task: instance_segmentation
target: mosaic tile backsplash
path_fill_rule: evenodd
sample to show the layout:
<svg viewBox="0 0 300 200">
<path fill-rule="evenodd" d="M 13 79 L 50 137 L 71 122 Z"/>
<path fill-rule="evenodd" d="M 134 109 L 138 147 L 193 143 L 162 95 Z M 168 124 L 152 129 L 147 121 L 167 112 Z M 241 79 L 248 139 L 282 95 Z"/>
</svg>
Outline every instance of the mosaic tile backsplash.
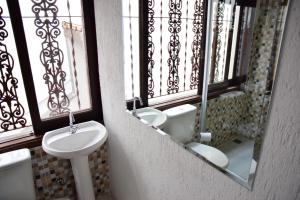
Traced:
<svg viewBox="0 0 300 200">
<path fill-rule="evenodd" d="M 34 177 L 37 200 L 52 200 L 56 198 L 68 198 L 72 200 L 76 200 L 76 192 L 75 183 L 71 166 L 70 161 L 66 159 L 61 159 L 50 155 L 44 152 L 41 146 L 30 149 L 32 162 L 33 172 Z M 89 157 L 89 164 L 91 172 L 94 189 L 95 194 L 96 198 L 104 194 L 110 194 L 109 183 L 109 168 L 107 154 L 107 150 L 108 146 L 107 141 L 101 148 L 92 153 Z"/>
</svg>

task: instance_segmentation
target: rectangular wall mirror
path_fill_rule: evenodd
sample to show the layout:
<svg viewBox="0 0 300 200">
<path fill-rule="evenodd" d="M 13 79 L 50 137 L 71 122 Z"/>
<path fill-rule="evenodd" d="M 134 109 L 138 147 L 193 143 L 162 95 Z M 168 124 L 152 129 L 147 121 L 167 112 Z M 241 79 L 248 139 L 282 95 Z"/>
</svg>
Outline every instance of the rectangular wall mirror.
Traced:
<svg viewBox="0 0 300 200">
<path fill-rule="evenodd" d="M 271 101 L 273 87 L 276 77 L 276 70 L 279 57 L 281 40 L 284 31 L 284 27 L 289 1 L 284 0 L 158 0 L 123 0 L 124 73 L 126 105 L 129 113 L 146 125 L 152 127 L 163 135 L 168 136 L 184 148 L 250 190 L 253 185 L 268 121 L 268 113 Z"/>
</svg>

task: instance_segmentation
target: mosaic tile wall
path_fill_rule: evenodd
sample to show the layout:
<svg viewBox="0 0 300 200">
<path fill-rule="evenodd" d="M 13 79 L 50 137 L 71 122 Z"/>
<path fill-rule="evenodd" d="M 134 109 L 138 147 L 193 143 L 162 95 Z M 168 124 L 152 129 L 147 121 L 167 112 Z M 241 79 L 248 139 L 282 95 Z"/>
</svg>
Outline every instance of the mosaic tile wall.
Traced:
<svg viewBox="0 0 300 200">
<path fill-rule="evenodd" d="M 248 122 L 255 124 L 261 129 L 266 120 L 266 116 L 270 99 L 270 86 L 275 75 L 277 60 L 279 52 L 280 40 L 283 28 L 283 23 L 282 21 L 285 10 L 281 3 L 284 1 L 273 0 L 268 2 L 262 1 L 260 3 L 260 7 L 257 12 L 256 24 L 254 28 L 253 38 L 253 42 L 251 50 L 251 58 L 248 70 L 248 75 L 245 90 L 249 95 L 251 100 L 249 102 L 249 115 Z"/>
<path fill-rule="evenodd" d="M 245 113 L 247 113 L 247 102 L 249 98 L 244 92 L 240 91 L 235 91 L 223 95 L 218 98 L 212 99 L 208 101 L 207 106 L 207 129 L 213 134 L 212 141 L 206 144 L 213 146 L 218 146 L 230 140 L 235 137 L 237 133 L 240 128 L 241 124 L 244 124 L 245 118 Z M 199 130 L 199 120 L 200 114 L 199 109 L 199 105 L 196 105 L 198 110 L 196 117 L 196 123 L 195 131 Z M 200 138 L 196 138 L 197 141 Z"/>
<path fill-rule="evenodd" d="M 66 159 L 62 159 L 46 154 L 43 150 L 41 146 L 30 149 L 32 160 L 32 164 L 35 184 L 37 200 L 52 200 L 58 198 L 66 197 L 72 200 L 76 200 L 76 191 L 74 179 L 71 167 L 70 161 Z M 92 176 L 93 185 L 96 198 L 104 194 L 110 193 L 109 184 L 109 170 L 107 154 L 107 142 L 101 148 L 94 152 L 89 156 L 89 163 Z"/>
</svg>

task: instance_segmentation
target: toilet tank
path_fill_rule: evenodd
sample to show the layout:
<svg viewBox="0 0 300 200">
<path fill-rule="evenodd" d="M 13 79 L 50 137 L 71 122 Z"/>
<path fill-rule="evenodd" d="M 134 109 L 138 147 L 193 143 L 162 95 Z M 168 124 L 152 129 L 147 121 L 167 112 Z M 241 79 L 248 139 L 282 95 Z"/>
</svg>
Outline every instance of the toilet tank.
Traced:
<svg viewBox="0 0 300 200">
<path fill-rule="evenodd" d="M 184 143 L 191 142 L 192 137 L 193 137 L 195 121 L 196 111 L 196 107 L 192 105 L 188 104 L 184 104 L 184 105 L 179 106 L 168 109 L 163 111 L 167 116 L 167 121 L 163 130 L 174 138 L 180 142 Z"/>
<path fill-rule="evenodd" d="M 33 178 L 31 159 L 30 153 L 29 149 L 22 149 L 14 151 L 0 154 L 0 200 L 35 200 L 35 192 Z"/>
</svg>

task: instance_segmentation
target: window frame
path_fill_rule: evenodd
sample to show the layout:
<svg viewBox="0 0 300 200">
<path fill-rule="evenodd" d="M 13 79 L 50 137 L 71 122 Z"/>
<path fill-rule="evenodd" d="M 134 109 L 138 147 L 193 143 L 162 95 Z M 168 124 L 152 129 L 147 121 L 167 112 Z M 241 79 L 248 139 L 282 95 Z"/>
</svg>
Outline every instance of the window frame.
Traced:
<svg viewBox="0 0 300 200">
<path fill-rule="evenodd" d="M 41 145 L 41 139 L 45 132 L 66 126 L 69 124 L 68 112 L 67 114 L 56 117 L 42 120 L 40 114 L 33 80 L 31 64 L 30 63 L 27 45 L 22 18 L 19 2 L 18 0 L 7 0 L 8 12 L 9 12 L 18 55 L 22 73 L 26 96 L 27 96 L 28 105 L 32 123 L 33 131 L 32 135 L 17 139 L 0 143 L 0 152 L 21 148 L 37 146 Z M 94 3 L 93 0 L 81 0 L 84 24 L 85 34 L 86 54 L 87 58 L 90 92 L 91 104 L 91 108 L 86 110 L 75 112 L 74 115 L 77 123 L 93 120 L 97 121 L 103 124 L 103 120 L 100 85 L 97 47 L 97 43 L 95 21 Z"/>
<path fill-rule="evenodd" d="M 140 39 L 139 43 L 140 65 L 140 96 L 143 102 L 143 106 L 139 105 L 139 102 L 137 102 L 137 108 L 149 106 L 148 99 L 148 51 L 147 47 L 148 41 L 148 6 L 147 1 L 139 0 L 139 31 Z M 184 98 L 157 104 L 150 106 L 162 110 L 188 103 L 197 103 L 201 102 L 202 90 L 203 85 L 205 50 L 207 16 L 208 4 L 208 0 L 204 0 L 204 8 L 203 38 L 201 46 L 202 52 L 202 57 L 200 65 L 198 87 L 197 95 L 192 96 Z M 217 83 L 209 84 L 208 91 L 208 99 L 216 98 L 222 94 L 232 91 L 241 90 L 241 86 L 246 80 L 246 75 L 238 76 L 234 72 L 232 79 L 228 79 L 229 69 L 229 63 L 225 63 L 225 74 L 224 81 Z M 256 0 L 251 0 L 243 1 L 237 0 L 237 5 L 240 6 L 240 19 L 245 8 L 246 7 L 256 7 Z M 236 71 L 239 50 L 240 49 L 236 48 L 234 64 L 234 71 Z M 133 102 L 129 100 L 126 102 L 128 110 L 131 110 L 133 106 Z M 241 31 L 242 25 L 242 21 L 243 20 L 239 20 L 238 34 L 239 36 Z M 236 46 L 239 46 L 241 42 L 238 36 Z"/>
</svg>

